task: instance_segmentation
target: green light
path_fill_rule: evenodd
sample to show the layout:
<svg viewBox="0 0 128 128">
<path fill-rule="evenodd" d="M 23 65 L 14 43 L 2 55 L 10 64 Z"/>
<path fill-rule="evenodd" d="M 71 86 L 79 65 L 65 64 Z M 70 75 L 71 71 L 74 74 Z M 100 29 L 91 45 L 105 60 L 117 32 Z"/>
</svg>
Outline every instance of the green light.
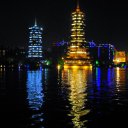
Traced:
<svg viewBox="0 0 128 128">
<path fill-rule="evenodd" d="M 100 62 L 96 60 L 96 65 L 100 64 L 98 63 Z"/>
<path fill-rule="evenodd" d="M 50 61 L 48 61 L 47 60 L 46 65 L 50 65 Z"/>
<path fill-rule="evenodd" d="M 120 66 L 123 67 L 124 67 L 124 63 Z"/>
<path fill-rule="evenodd" d="M 59 58 L 58 60 L 58 64 L 62 66 L 63 64 L 64 66 L 64 62 L 63 59 Z"/>
</svg>

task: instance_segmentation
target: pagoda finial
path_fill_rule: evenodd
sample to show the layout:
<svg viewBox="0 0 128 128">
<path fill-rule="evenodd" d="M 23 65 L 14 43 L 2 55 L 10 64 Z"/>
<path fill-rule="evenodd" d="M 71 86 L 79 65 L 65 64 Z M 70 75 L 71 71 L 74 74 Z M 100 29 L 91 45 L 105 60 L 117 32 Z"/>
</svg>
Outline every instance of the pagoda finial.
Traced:
<svg viewBox="0 0 128 128">
<path fill-rule="evenodd" d="M 80 11 L 79 0 L 77 0 L 77 6 L 76 11 Z"/>
<path fill-rule="evenodd" d="M 35 17 L 35 26 L 37 26 L 37 21 Z"/>
</svg>

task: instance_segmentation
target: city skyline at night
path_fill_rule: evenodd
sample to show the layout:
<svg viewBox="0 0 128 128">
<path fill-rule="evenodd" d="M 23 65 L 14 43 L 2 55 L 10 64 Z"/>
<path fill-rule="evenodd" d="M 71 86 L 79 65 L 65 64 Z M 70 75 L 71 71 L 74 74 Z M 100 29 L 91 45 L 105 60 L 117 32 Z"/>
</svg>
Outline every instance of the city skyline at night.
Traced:
<svg viewBox="0 0 128 128">
<path fill-rule="evenodd" d="M 29 32 L 28 32 L 27 28 L 33 24 L 35 17 L 36 17 L 39 24 L 41 26 L 44 28 L 44 42 L 47 44 L 51 44 L 55 42 L 58 42 L 62 40 L 69 41 L 70 35 L 71 12 L 75 9 L 76 5 L 76 1 L 74 0 L 63 0 L 59 1 L 59 0 L 52 1 L 48 0 L 49 1 L 38 1 L 35 5 L 35 2 L 27 2 L 23 1 L 20 3 L 12 1 L 11 3 L 10 3 L 6 1 L 1 3 L 0 8 L 1 21 L 0 22 L 1 26 L 0 39 L 0 44 L 5 44 L 11 46 L 27 46 Z M 83 11 L 86 12 L 86 37 L 87 41 L 93 41 L 98 44 L 101 43 L 110 43 L 114 45 L 117 49 L 126 50 L 128 51 L 126 45 L 128 41 L 127 36 L 127 30 L 128 26 L 127 24 L 128 20 L 127 15 L 128 10 L 126 5 L 125 2 L 114 2 L 107 0 L 102 1 L 100 0 L 98 1 L 80 0 L 80 5 Z"/>
<path fill-rule="evenodd" d="M 126 117 L 128 114 L 128 50 L 127 44 L 128 40 L 128 15 L 127 17 L 128 8 L 126 2 L 128 1 L 92 0 L 60 0 L 14 1 L 8 1 L 5 0 L 0 3 L 0 26 L 0 104 L 1 128 L 125 128 L 128 122 Z"/>
</svg>

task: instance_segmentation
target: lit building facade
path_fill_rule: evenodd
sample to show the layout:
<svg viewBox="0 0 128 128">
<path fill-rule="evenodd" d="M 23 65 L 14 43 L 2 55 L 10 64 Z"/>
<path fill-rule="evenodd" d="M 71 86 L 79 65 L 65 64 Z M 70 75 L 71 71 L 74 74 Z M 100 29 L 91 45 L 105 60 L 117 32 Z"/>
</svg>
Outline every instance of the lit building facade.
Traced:
<svg viewBox="0 0 128 128">
<path fill-rule="evenodd" d="M 90 59 L 89 55 L 88 48 L 86 48 L 85 31 L 85 15 L 80 9 L 79 4 L 77 4 L 77 6 L 76 10 L 72 13 L 72 17 L 71 32 L 71 39 L 69 43 L 68 49 L 67 56 L 64 61 L 64 64 L 67 65 L 90 65 Z"/>
<path fill-rule="evenodd" d="M 37 26 L 37 24 L 35 20 L 35 25 L 34 26 L 29 28 L 30 32 L 29 38 L 28 51 L 28 58 L 42 59 L 40 58 L 44 57 L 42 55 L 42 33 L 43 29 L 41 27 Z"/>
<path fill-rule="evenodd" d="M 117 51 L 115 52 L 114 61 L 115 66 L 116 65 L 122 63 L 126 63 L 126 52 L 124 51 Z"/>
</svg>

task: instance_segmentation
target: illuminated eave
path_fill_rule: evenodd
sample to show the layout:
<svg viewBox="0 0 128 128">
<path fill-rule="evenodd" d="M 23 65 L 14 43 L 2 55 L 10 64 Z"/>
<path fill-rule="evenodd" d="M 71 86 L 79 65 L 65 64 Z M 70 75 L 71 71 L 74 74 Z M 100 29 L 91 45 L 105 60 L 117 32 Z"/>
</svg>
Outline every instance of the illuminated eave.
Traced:
<svg viewBox="0 0 128 128">
<path fill-rule="evenodd" d="M 71 35 L 71 37 L 76 37 L 74 36 L 81 37 L 85 35 L 83 35 Z"/>
<path fill-rule="evenodd" d="M 87 41 L 83 40 L 71 40 L 72 43 L 80 43 L 80 44 L 84 42 L 85 43 Z"/>
<path fill-rule="evenodd" d="M 82 30 L 83 30 L 83 28 L 81 29 L 75 28 L 77 29 L 72 28 L 74 29 L 71 29 L 71 31 Z"/>
<path fill-rule="evenodd" d="M 70 69 L 68 68 L 77 69 L 82 69 L 80 68 L 85 69 L 92 69 L 92 65 L 91 64 L 88 66 L 81 66 L 73 65 L 71 66 L 64 64 L 64 69 Z"/>
<path fill-rule="evenodd" d="M 79 54 L 86 54 L 86 52 L 78 51 L 74 52 L 70 52 L 70 53 Z"/>
<path fill-rule="evenodd" d="M 69 46 L 72 48 L 77 48 L 79 46 Z"/>
<path fill-rule="evenodd" d="M 72 24 L 72 26 L 81 25 L 83 25 L 83 23 L 79 22 L 76 23 L 76 22 Z"/>
</svg>

